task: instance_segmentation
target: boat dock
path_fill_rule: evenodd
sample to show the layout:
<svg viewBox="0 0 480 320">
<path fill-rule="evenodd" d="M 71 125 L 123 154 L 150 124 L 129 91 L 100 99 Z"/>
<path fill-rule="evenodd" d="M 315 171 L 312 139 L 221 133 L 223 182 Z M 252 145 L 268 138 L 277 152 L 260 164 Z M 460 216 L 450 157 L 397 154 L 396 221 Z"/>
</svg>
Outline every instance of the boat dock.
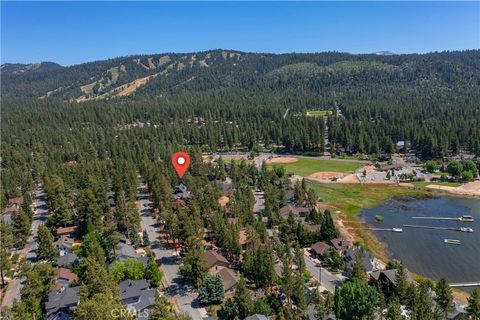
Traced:
<svg viewBox="0 0 480 320">
<path fill-rule="evenodd" d="M 412 217 L 412 219 L 434 220 L 449 220 L 465 222 L 473 222 L 474 220 L 475 219 L 471 216 L 463 215 L 465 216 L 455 217 L 444 217 L 426 216 L 420 216 Z"/>
<path fill-rule="evenodd" d="M 439 230 L 447 230 L 465 232 L 473 232 L 473 230 L 472 228 L 468 228 L 450 227 L 437 227 L 431 226 L 413 225 L 403 225 L 403 227 L 416 228 L 428 229 Z"/>
<path fill-rule="evenodd" d="M 480 281 L 475 281 L 471 282 L 464 282 L 452 283 L 448 285 L 451 287 L 471 287 L 480 286 Z"/>
</svg>

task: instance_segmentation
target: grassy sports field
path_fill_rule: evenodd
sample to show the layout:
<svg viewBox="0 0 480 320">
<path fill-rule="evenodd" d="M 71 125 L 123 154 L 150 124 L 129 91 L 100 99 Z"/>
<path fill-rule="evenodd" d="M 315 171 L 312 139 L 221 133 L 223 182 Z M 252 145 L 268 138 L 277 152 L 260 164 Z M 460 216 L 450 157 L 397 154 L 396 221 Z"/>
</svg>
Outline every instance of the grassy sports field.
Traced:
<svg viewBox="0 0 480 320">
<path fill-rule="evenodd" d="M 297 161 L 290 163 L 270 163 L 269 166 L 277 165 L 278 166 L 284 166 L 287 172 L 292 172 L 298 175 L 303 176 L 307 176 L 316 172 L 338 172 L 345 173 L 352 172 L 359 168 L 363 166 L 364 164 L 360 162 L 347 161 L 331 160 L 325 160 L 310 158 L 297 158 Z"/>
<path fill-rule="evenodd" d="M 332 114 L 332 111 L 330 110 L 309 110 L 306 112 L 306 116 L 316 117 L 325 116 Z"/>
</svg>

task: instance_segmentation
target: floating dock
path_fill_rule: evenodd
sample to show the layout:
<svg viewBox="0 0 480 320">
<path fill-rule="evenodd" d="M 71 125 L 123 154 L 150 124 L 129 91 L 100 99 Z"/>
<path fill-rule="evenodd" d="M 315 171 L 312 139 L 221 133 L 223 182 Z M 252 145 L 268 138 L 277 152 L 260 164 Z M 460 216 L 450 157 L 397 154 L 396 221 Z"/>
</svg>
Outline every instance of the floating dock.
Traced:
<svg viewBox="0 0 480 320">
<path fill-rule="evenodd" d="M 412 219 L 416 219 L 433 220 L 449 220 L 465 222 L 474 222 L 474 218 L 472 216 L 462 215 L 464 216 L 456 217 L 444 217 L 426 216 L 422 216 L 412 217 Z"/>
<path fill-rule="evenodd" d="M 403 227 L 416 228 L 430 229 L 437 230 L 449 230 L 454 231 L 467 232 L 472 233 L 474 230 L 472 228 L 468 228 L 460 227 L 461 228 L 455 227 L 437 227 L 431 226 L 413 225 L 403 225 Z"/>
</svg>

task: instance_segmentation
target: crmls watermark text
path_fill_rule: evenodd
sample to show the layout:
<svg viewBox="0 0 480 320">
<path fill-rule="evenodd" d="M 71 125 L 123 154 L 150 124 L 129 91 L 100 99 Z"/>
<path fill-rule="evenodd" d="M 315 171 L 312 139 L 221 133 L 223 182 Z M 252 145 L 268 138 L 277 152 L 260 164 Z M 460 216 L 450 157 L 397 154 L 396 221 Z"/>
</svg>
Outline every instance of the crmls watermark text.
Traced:
<svg viewBox="0 0 480 320">
<path fill-rule="evenodd" d="M 147 309 L 139 311 L 138 311 L 134 309 L 127 309 L 121 308 L 123 309 L 112 309 L 110 313 L 113 318 L 149 318 L 153 310 Z"/>
</svg>

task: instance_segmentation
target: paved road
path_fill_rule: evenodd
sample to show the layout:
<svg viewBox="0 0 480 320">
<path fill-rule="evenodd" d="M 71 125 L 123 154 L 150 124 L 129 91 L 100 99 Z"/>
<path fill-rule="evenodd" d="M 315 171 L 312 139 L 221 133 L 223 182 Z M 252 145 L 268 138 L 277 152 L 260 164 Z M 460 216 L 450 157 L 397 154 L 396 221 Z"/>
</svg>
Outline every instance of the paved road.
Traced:
<svg viewBox="0 0 480 320">
<path fill-rule="evenodd" d="M 346 278 L 339 274 L 333 274 L 328 271 L 325 268 L 321 268 L 321 287 L 331 292 L 335 292 L 335 287 L 343 282 Z M 320 280 L 319 278 L 320 272 L 320 268 L 316 266 L 316 264 L 310 257 L 306 252 L 305 257 L 306 269 L 310 272 L 315 279 Z"/>
<path fill-rule="evenodd" d="M 142 228 L 147 231 L 151 244 L 151 248 L 157 259 L 161 259 L 161 267 L 164 273 L 164 278 L 169 286 L 165 291 L 178 307 L 189 315 L 194 320 L 200 320 L 207 315 L 205 308 L 200 307 L 197 299 L 197 293 L 193 286 L 188 282 L 184 281 L 178 273 L 181 262 L 181 258 L 176 253 L 161 242 L 158 236 L 159 227 L 156 220 L 153 217 L 149 206 L 151 202 L 148 198 L 147 193 L 147 186 L 142 182 L 138 188 L 139 194 L 139 198 L 142 223 Z"/>
<path fill-rule="evenodd" d="M 31 227 L 31 232 L 26 244 L 23 249 L 19 253 L 21 257 L 35 263 L 36 258 L 36 251 L 38 247 L 37 236 L 39 226 L 45 222 L 48 211 L 46 203 L 46 198 L 42 187 L 40 184 L 35 191 L 35 198 L 33 204 L 34 212 L 34 216 Z M 12 307 L 14 300 L 20 300 L 20 292 L 23 286 L 21 278 L 13 278 L 9 283 L 2 302 L 2 307 Z"/>
<path fill-rule="evenodd" d="M 265 208 L 265 203 L 264 192 L 259 190 L 253 190 L 252 188 L 252 192 L 254 196 L 255 202 L 254 201 L 253 212 L 256 213 L 261 213 Z"/>
</svg>

